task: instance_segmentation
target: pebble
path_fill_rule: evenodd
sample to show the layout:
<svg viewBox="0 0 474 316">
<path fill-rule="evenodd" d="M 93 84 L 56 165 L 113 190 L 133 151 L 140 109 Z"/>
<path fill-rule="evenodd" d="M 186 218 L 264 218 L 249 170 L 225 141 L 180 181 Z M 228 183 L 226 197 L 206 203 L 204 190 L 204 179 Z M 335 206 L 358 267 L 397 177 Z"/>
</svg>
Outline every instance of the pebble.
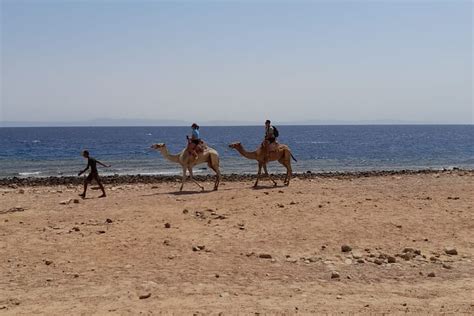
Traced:
<svg viewBox="0 0 474 316">
<path fill-rule="evenodd" d="M 452 266 L 445 263 L 443 263 L 442 267 L 446 269 L 452 269 Z"/>
<path fill-rule="evenodd" d="M 343 298 L 342 297 L 341 295 L 337 295 L 336 298 L 337 299 L 339 300 Z"/>
<path fill-rule="evenodd" d="M 171 228 L 171 224 L 169 223 L 165 223 L 164 226 L 166 228 Z"/>
<path fill-rule="evenodd" d="M 346 259 L 345 262 L 345 264 L 349 265 L 352 264 L 352 260 L 350 259 Z"/>
<path fill-rule="evenodd" d="M 456 248 L 452 247 L 446 247 L 444 250 L 445 253 L 449 255 L 457 255 L 458 253 Z"/>
<path fill-rule="evenodd" d="M 139 299 L 146 299 L 150 297 L 151 295 L 151 293 L 149 292 L 147 293 L 146 293 L 139 295 Z"/>
<path fill-rule="evenodd" d="M 112 219 L 108 218 L 104 221 L 107 223 L 112 223 L 113 222 Z"/>
<path fill-rule="evenodd" d="M 374 263 L 378 265 L 382 265 L 384 263 L 383 260 L 382 260 L 378 258 L 377 257 L 374 261 Z"/>
<path fill-rule="evenodd" d="M 44 263 L 47 265 L 51 265 L 53 262 L 54 261 L 48 260 L 44 260 Z"/>
<path fill-rule="evenodd" d="M 352 256 L 354 259 L 358 259 L 362 258 L 362 253 L 361 253 L 358 251 L 352 251 Z"/>
<path fill-rule="evenodd" d="M 427 276 L 430 277 L 435 277 L 436 276 L 434 272 L 430 272 L 430 274 L 429 272 Z"/>
<path fill-rule="evenodd" d="M 272 259 L 272 256 L 270 254 L 262 253 L 260 255 L 259 253 L 259 258 L 266 259 Z"/>
<path fill-rule="evenodd" d="M 348 252 L 352 250 L 352 248 L 348 245 L 342 245 L 341 247 L 341 251 L 344 252 Z"/>
<path fill-rule="evenodd" d="M 389 256 L 387 257 L 388 263 L 396 263 L 396 258 L 393 256 Z"/>
<path fill-rule="evenodd" d="M 336 271 L 332 271 L 334 272 L 331 272 L 331 279 L 338 279 L 340 278 L 340 274 Z"/>
<path fill-rule="evenodd" d="M 75 204 L 79 204 L 80 202 L 80 200 L 78 199 L 73 199 L 73 203 Z"/>
<path fill-rule="evenodd" d="M 71 203 L 72 201 L 72 199 L 67 199 L 69 200 L 64 200 L 59 203 L 61 205 L 67 205 Z"/>
</svg>

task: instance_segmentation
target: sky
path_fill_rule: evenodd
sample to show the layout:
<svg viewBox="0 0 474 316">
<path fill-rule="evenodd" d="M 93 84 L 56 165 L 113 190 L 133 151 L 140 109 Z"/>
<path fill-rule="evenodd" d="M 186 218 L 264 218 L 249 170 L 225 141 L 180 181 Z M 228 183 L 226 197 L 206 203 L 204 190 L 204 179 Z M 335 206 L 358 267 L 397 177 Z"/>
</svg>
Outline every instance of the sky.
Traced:
<svg viewBox="0 0 474 316">
<path fill-rule="evenodd" d="M 101 118 L 201 121 L 263 121 L 269 117 L 273 121 L 323 121 L 327 120 L 356 121 L 397 120 L 411 122 L 473 124 L 473 2 L 460 0 L 440 1 L 376 1 L 130 1 L 94 0 L 84 1 L 0 0 L 1 54 L 1 88 L 0 121 L 75 121 Z"/>
</svg>

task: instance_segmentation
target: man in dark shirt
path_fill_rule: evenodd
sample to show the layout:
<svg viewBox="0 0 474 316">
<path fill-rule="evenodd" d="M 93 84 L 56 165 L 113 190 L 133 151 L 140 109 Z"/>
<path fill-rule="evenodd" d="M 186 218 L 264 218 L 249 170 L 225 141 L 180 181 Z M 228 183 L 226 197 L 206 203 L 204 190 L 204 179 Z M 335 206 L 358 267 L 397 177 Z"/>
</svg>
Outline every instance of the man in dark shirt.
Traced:
<svg viewBox="0 0 474 316">
<path fill-rule="evenodd" d="M 89 183 L 93 180 L 97 182 L 99 186 L 102 191 L 102 195 L 98 197 L 103 198 L 101 197 L 106 197 L 106 195 L 105 190 L 100 180 L 97 168 L 97 164 L 99 164 L 105 167 L 110 167 L 110 165 L 106 165 L 95 159 L 91 157 L 90 158 L 89 151 L 85 150 L 81 153 L 83 157 L 88 160 L 88 163 L 86 168 L 80 172 L 79 172 L 78 176 L 82 175 L 85 172 L 90 168 L 91 169 L 89 174 L 86 178 L 84 182 L 84 192 L 79 195 L 83 198 L 85 198 L 88 184 Z"/>
</svg>

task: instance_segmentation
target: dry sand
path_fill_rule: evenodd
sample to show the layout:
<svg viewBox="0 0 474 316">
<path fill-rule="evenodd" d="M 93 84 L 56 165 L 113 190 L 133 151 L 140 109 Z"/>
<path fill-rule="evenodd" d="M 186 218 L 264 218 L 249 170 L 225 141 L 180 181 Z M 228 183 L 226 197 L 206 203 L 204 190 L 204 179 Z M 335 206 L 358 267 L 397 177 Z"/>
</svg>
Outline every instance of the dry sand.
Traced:
<svg viewBox="0 0 474 316">
<path fill-rule="evenodd" d="M 338 179 L 334 178 L 295 180 L 290 187 L 264 187 L 255 191 L 250 181 L 224 183 L 218 192 L 196 193 L 192 184 L 187 184 L 183 193 L 176 193 L 179 183 L 144 184 L 107 186 L 108 198 L 98 199 L 99 191 L 90 191 L 87 199 L 74 203 L 81 186 L 0 187 L 0 314 L 45 314 L 49 315 L 92 314 L 216 314 L 373 313 L 454 314 L 473 314 L 474 274 L 474 228 L 473 211 L 474 173 L 460 171 L 429 174 Z M 457 255 L 446 255 L 444 247 L 456 247 Z M 352 248 L 348 253 L 340 250 L 344 243 Z"/>
</svg>

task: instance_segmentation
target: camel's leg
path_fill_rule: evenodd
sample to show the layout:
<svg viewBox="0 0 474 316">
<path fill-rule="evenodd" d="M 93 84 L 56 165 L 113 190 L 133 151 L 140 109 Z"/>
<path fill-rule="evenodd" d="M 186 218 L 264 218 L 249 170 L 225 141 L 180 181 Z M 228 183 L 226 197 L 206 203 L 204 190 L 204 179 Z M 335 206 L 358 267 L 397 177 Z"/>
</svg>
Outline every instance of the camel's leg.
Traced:
<svg viewBox="0 0 474 316">
<path fill-rule="evenodd" d="M 192 167 L 189 167 L 188 169 L 190 176 L 191 181 L 195 183 L 198 187 L 200 187 L 201 190 L 204 190 L 204 187 L 197 182 L 193 177 Z"/>
<path fill-rule="evenodd" d="M 213 159 L 212 156 L 208 162 L 208 167 L 212 169 L 216 174 L 216 178 L 214 186 L 214 191 L 217 191 L 220 181 L 221 176 L 219 166 L 219 161 L 217 157 L 217 159 Z"/>
<path fill-rule="evenodd" d="M 274 186 L 277 186 L 277 183 L 276 182 L 268 172 L 267 167 L 266 163 L 265 165 L 264 163 L 263 167 L 265 174 L 269 179 L 273 182 Z"/>
<path fill-rule="evenodd" d="M 256 183 L 255 181 L 254 187 L 257 187 L 258 185 L 259 180 L 261 173 L 262 167 L 262 163 L 260 162 L 258 162 L 258 169 Z"/>
<path fill-rule="evenodd" d="M 186 168 L 184 167 L 181 169 L 183 170 L 182 181 L 181 186 L 179 191 L 182 191 L 184 186 L 184 184 L 186 180 Z"/>
<path fill-rule="evenodd" d="M 278 161 L 287 169 L 285 170 L 287 170 L 284 182 L 284 185 L 288 186 L 289 185 L 292 173 L 291 161 L 289 160 L 292 158 L 287 158 L 289 159 L 282 159 Z"/>
</svg>

